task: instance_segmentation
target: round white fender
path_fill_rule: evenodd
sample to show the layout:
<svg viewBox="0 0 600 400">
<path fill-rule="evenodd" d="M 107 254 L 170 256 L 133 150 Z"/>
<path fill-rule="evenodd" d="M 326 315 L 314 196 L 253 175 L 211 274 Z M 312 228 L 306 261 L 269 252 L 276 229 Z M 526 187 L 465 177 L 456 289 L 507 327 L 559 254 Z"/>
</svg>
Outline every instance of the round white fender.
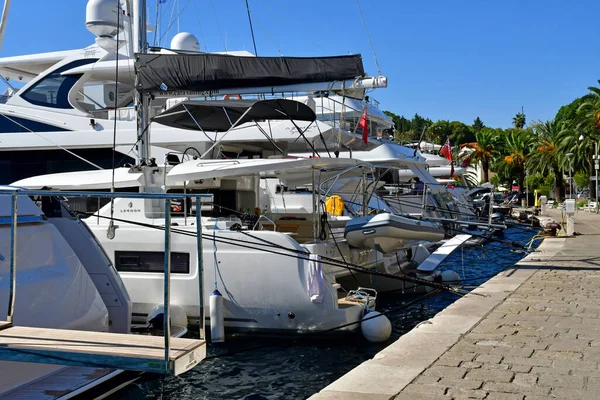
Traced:
<svg viewBox="0 0 600 400">
<path fill-rule="evenodd" d="M 224 328 L 224 311 L 223 298 L 219 291 L 215 290 L 211 295 L 209 300 L 210 314 L 210 321 L 211 343 L 220 343 L 225 341 Z"/>
<path fill-rule="evenodd" d="M 374 343 L 387 341 L 391 335 L 392 331 L 391 323 L 387 317 L 376 311 L 372 311 L 364 315 L 361 324 L 361 329 L 364 337 L 370 342 Z"/>
<path fill-rule="evenodd" d="M 461 281 L 460 276 L 456 271 L 452 270 L 446 270 L 441 273 L 441 278 L 443 283 L 457 284 Z"/>
</svg>

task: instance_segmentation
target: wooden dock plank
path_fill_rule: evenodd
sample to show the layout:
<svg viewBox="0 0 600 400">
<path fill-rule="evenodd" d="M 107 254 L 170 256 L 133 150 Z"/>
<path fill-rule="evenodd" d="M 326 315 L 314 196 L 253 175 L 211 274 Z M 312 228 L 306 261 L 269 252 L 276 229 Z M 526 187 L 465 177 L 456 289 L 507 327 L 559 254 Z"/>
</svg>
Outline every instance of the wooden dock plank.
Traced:
<svg viewBox="0 0 600 400">
<path fill-rule="evenodd" d="M 64 365 L 85 365 L 96 366 L 100 365 L 117 368 L 156 372 L 165 372 L 165 362 L 164 336 L 156 336 L 122 334 L 14 326 L 0 330 L 0 359 L 17 361 L 53 363 Z M 178 338 L 170 338 L 169 366 L 170 372 L 177 374 L 185 371 L 194 366 L 205 357 L 207 343 L 203 340 Z"/>
</svg>

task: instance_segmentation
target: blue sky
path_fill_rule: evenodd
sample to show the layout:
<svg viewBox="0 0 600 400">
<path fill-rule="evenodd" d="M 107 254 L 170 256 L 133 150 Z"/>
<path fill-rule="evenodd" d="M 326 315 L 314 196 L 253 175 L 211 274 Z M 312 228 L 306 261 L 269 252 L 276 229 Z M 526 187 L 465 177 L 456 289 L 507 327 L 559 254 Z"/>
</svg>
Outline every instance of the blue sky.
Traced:
<svg viewBox="0 0 600 400">
<path fill-rule="evenodd" d="M 411 118 L 415 113 L 434 119 L 458 120 L 470 124 L 477 115 L 489 126 L 509 127 L 513 117 L 523 105 L 528 121 L 552 119 L 559 107 L 586 93 L 588 86 L 595 85 L 600 77 L 600 2 L 592 0 L 565 1 L 561 0 L 461 0 L 453 1 L 361 0 L 361 5 L 382 72 L 389 78 L 389 87 L 372 93 L 383 108 Z M 299 56 L 362 53 L 366 71 L 373 75 L 378 73 L 355 0 L 249 0 L 259 55 L 294 55 Z M 0 55 L 7 56 L 85 47 L 95 39 L 85 28 L 85 0 L 28 0 L 12 2 L 6 34 Z M 203 50 L 216 51 L 244 49 L 253 50 L 244 0 L 179 0 L 182 11 L 181 30 L 193 32 L 200 40 Z M 174 0 L 168 0 L 162 11 L 163 30 L 168 24 Z M 167 43 L 178 30 L 175 22 L 163 42 Z M 150 20 L 155 18 L 155 1 L 149 0 Z"/>
</svg>

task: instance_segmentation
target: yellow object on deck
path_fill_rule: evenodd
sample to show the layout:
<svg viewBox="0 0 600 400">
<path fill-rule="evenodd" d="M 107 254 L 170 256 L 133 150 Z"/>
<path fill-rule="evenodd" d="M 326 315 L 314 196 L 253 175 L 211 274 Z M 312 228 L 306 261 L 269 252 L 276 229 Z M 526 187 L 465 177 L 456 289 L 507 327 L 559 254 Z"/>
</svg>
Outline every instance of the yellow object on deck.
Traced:
<svg viewBox="0 0 600 400">
<path fill-rule="evenodd" d="M 325 202 L 325 208 L 327 212 L 333 215 L 340 216 L 342 215 L 344 208 L 344 201 L 342 197 L 338 195 L 335 195 L 328 197 Z"/>
</svg>

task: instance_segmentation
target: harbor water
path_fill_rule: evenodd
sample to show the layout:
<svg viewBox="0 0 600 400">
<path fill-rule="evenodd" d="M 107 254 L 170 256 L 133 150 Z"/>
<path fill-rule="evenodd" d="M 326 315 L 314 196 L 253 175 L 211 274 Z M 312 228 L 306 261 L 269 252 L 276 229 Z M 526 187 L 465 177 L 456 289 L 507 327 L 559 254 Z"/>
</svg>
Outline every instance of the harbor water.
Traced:
<svg viewBox="0 0 600 400">
<path fill-rule="evenodd" d="M 387 343 L 369 344 L 360 334 L 317 338 L 261 337 L 246 335 L 229 335 L 225 344 L 209 347 L 207 359 L 191 371 L 177 377 L 162 377 L 154 375 L 146 375 L 136 382 L 117 393 L 110 399 L 180 399 L 184 400 L 217 399 L 306 399 L 378 352 L 422 321 L 432 317 L 457 299 L 457 295 L 447 292 L 419 301 L 422 295 L 406 293 L 391 293 L 380 296 L 378 302 L 378 310 L 397 310 L 388 314 L 393 326 L 393 335 Z M 526 255 L 524 249 L 538 231 L 523 225 L 507 228 L 503 236 L 482 246 L 458 249 L 441 265 L 441 269 L 452 269 L 459 273 L 467 289 L 477 287 L 502 270 L 513 265 Z M 532 249 L 540 242 L 535 240 Z"/>
</svg>

